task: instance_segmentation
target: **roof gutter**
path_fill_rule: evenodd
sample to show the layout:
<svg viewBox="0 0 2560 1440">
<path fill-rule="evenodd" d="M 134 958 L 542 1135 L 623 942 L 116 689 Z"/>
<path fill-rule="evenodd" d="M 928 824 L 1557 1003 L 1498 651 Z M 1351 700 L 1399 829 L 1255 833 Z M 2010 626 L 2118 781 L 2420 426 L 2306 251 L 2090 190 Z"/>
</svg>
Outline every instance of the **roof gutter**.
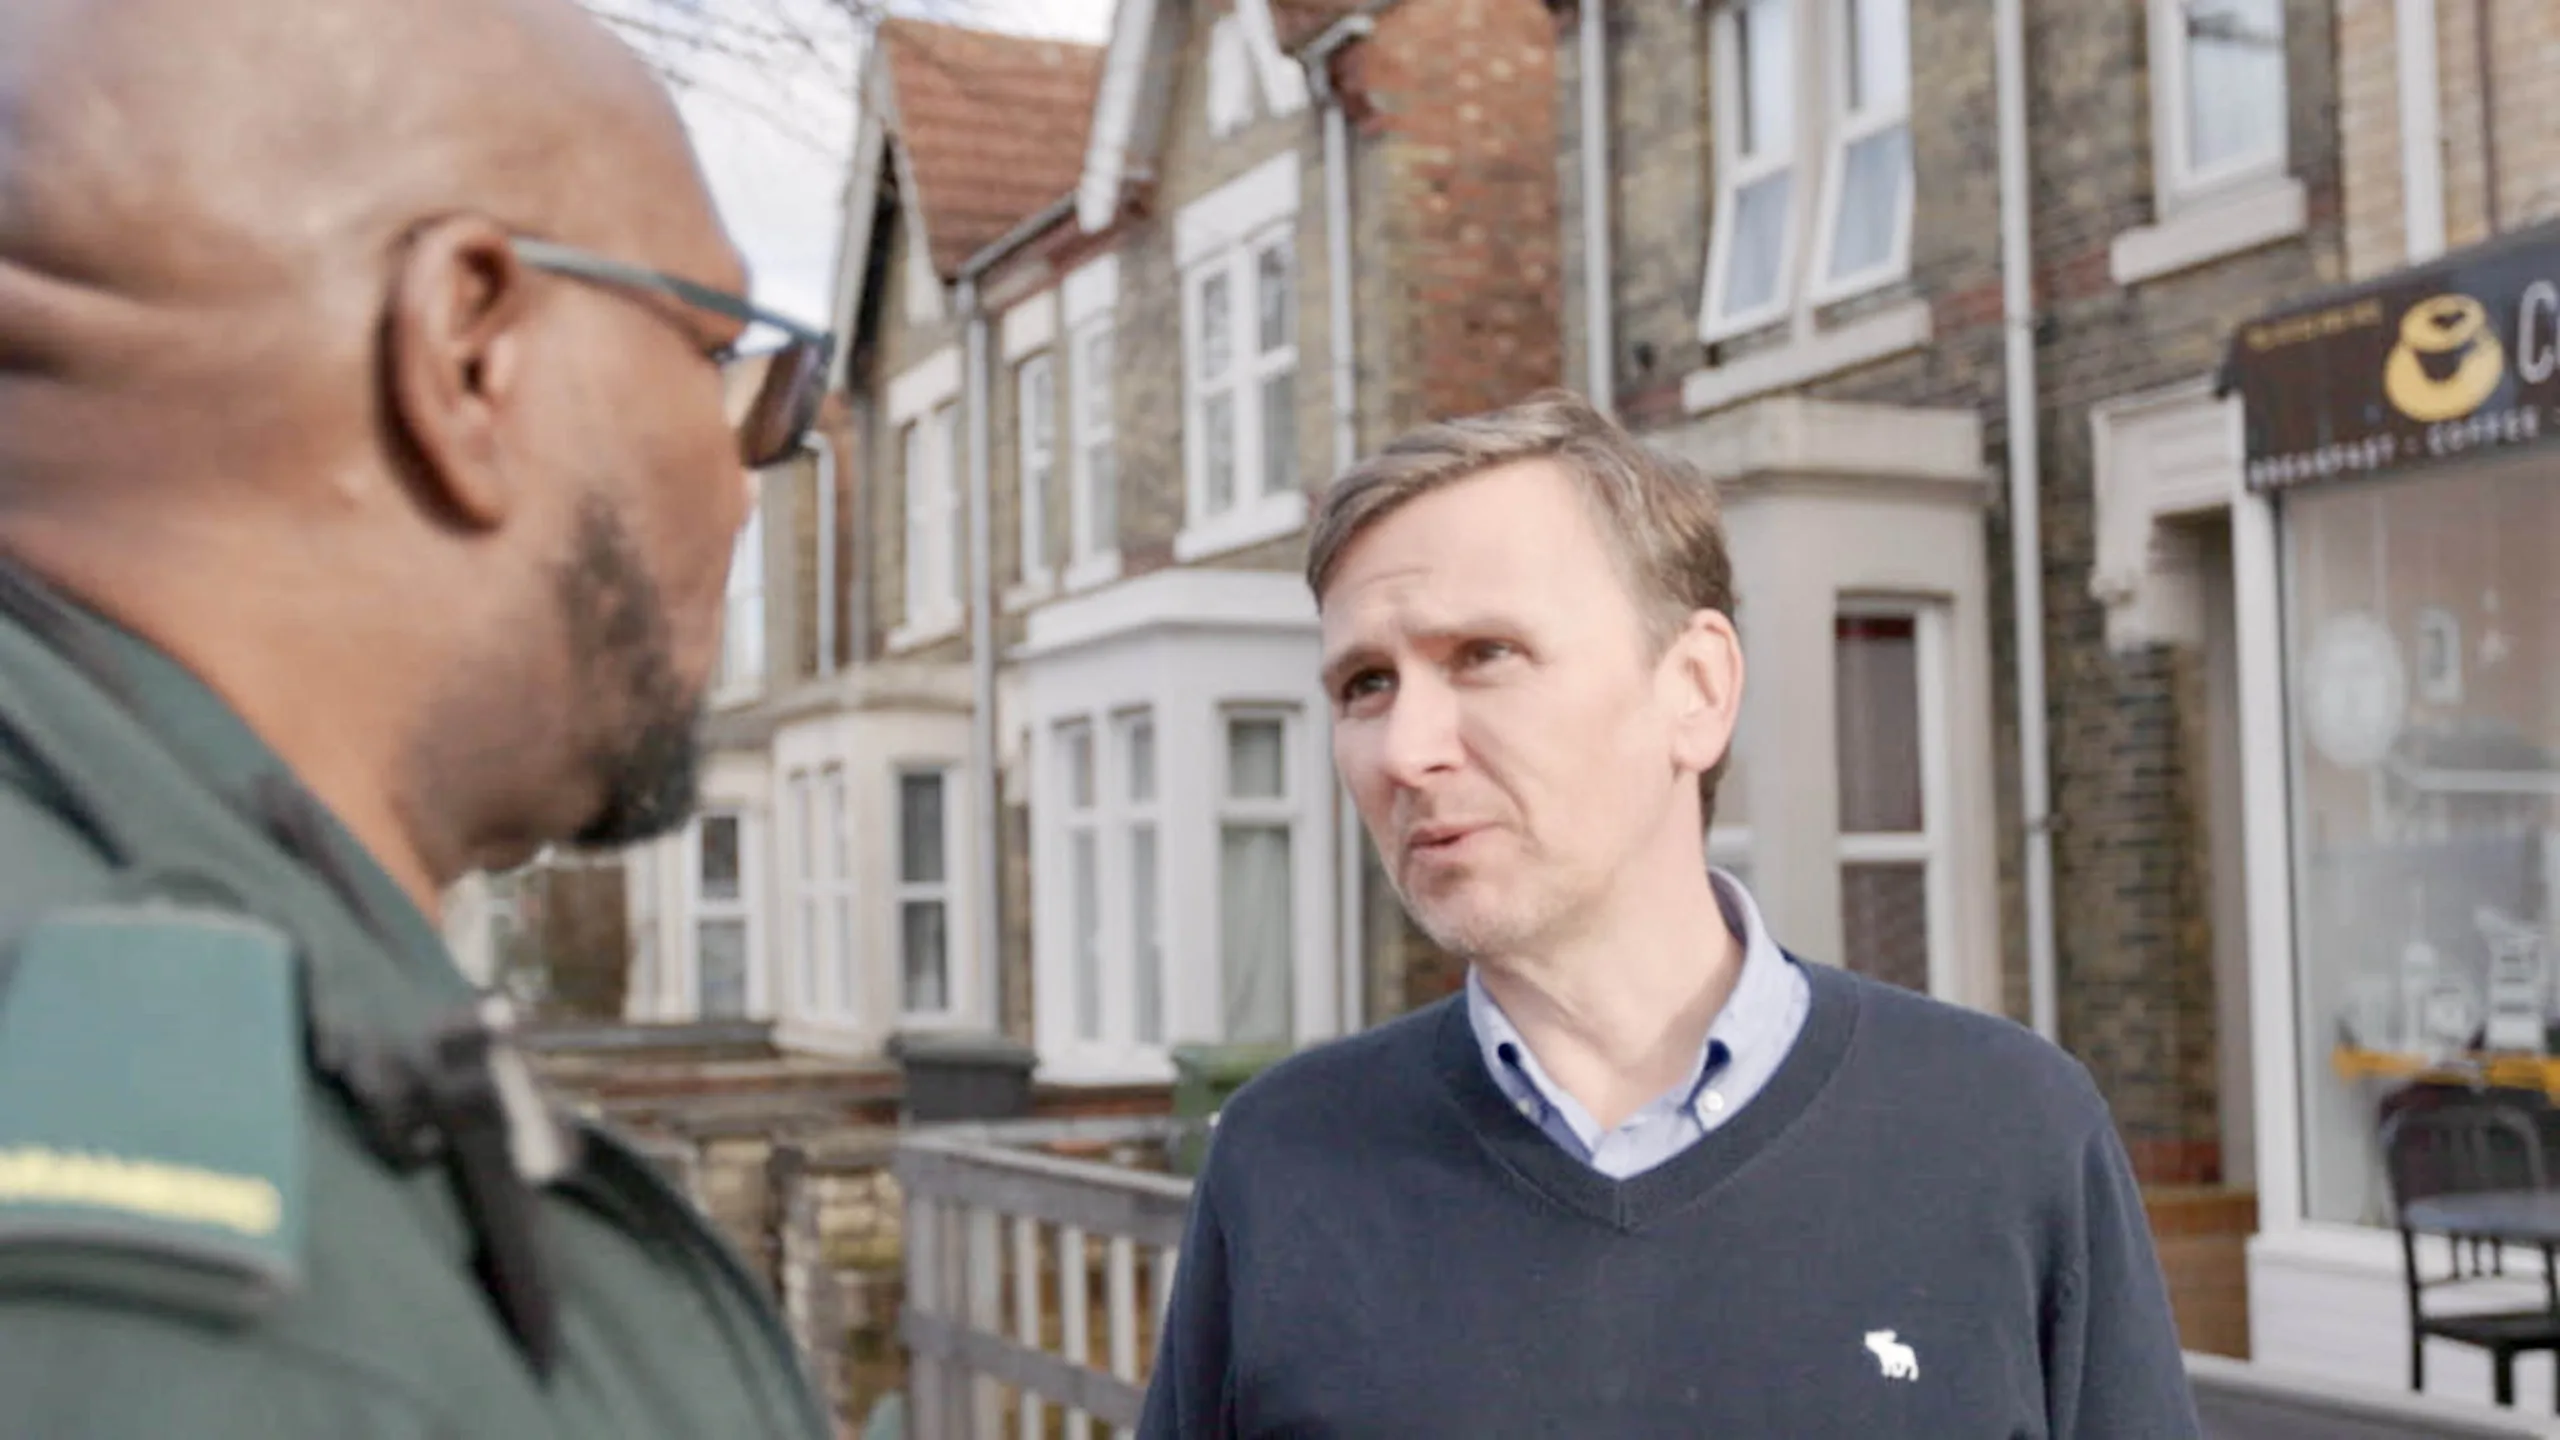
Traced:
<svg viewBox="0 0 2560 1440">
<path fill-rule="evenodd" d="M 988 1008 L 997 1034 L 1010 1034 L 1014 1020 L 1005 983 L 1003 961 L 1002 835 L 997 753 L 995 599 L 992 554 L 991 416 L 989 412 L 988 323 L 981 281 L 986 274 L 1052 226 L 1074 213 L 1072 192 L 1032 213 L 963 261 L 955 278 L 964 333 L 963 422 L 966 449 L 968 593 L 972 702 L 969 754 L 971 812 L 974 832 L 971 920 L 978 969 L 987 986 Z"/>
<path fill-rule="evenodd" d="M 1075 213 L 1075 197 L 1072 192 L 1043 205 L 964 260 L 955 278 L 961 284 L 977 278 L 1017 252 L 1040 234 Z"/>
<path fill-rule="evenodd" d="M 1375 17 L 1395 4 L 1398 0 L 1366 0 L 1363 4 L 1332 22 L 1296 49 L 1294 57 L 1310 68 L 1329 63 L 1331 56 L 1353 40 L 1364 37 L 1374 29 Z"/>
</svg>

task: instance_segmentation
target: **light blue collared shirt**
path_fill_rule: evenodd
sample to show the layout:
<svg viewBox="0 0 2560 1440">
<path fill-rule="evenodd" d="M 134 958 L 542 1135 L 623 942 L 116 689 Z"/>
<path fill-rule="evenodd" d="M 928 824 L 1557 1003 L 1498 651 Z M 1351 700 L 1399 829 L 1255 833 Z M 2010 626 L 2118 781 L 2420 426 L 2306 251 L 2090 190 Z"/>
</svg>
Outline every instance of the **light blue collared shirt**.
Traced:
<svg viewBox="0 0 2560 1440">
<path fill-rule="evenodd" d="M 1711 877 L 1727 926 L 1744 945 L 1741 969 L 1731 996 L 1712 1024 L 1692 1075 L 1603 1135 L 1587 1110 L 1552 1081 L 1471 966 L 1467 980 L 1467 1012 L 1492 1077 L 1515 1106 L 1561 1147 L 1611 1178 L 1627 1179 L 1671 1159 L 1732 1118 L 1764 1088 L 1795 1042 L 1809 1009 L 1810 982 L 1772 939 L 1754 901 L 1740 882 L 1719 869 Z"/>
</svg>

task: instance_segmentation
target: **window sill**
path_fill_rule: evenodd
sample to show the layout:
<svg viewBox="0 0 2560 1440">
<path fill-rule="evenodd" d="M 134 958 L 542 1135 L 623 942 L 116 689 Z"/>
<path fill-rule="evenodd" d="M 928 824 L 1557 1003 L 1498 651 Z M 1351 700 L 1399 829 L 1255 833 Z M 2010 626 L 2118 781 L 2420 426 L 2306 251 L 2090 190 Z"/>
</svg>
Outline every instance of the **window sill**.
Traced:
<svg viewBox="0 0 2560 1440">
<path fill-rule="evenodd" d="M 1186 563 L 1209 558 L 1289 535 L 1305 525 L 1309 507 L 1304 491 L 1294 490 L 1268 496 L 1237 508 L 1213 520 L 1192 524 L 1177 536 L 1172 547 L 1175 560 Z"/>
<path fill-rule="evenodd" d="M 902 625 L 892 630 L 886 640 L 886 648 L 893 652 L 909 651 L 958 636 L 961 626 L 961 616 L 955 613 L 927 617 L 923 622 Z"/>
<path fill-rule="evenodd" d="M 1042 573 L 1024 579 L 1009 587 L 1001 598 L 1001 607 L 1008 612 L 1018 612 L 1048 600 L 1057 593 L 1058 583 L 1054 575 Z"/>
<path fill-rule="evenodd" d="M 2129 286 L 2188 270 L 2300 235 L 2307 226 L 2307 196 L 2302 181 L 2286 175 L 2181 210 L 2154 224 L 2118 234 L 2110 245 L 2110 277 L 2117 285 Z"/>
<path fill-rule="evenodd" d="M 1812 336 L 1732 363 L 1692 372 L 1683 382 L 1683 406 L 1691 415 L 1719 410 L 1754 397 L 1785 390 L 1925 347 L 1932 337 L 1931 310 L 1926 300 L 1913 300 L 1818 332 Z"/>
<path fill-rule="evenodd" d="M 1158 1047 L 1120 1046 L 1081 1040 L 1044 1048 L 1040 1073 L 1043 1083 L 1066 1087 L 1110 1087 L 1169 1083 L 1176 1078 L 1166 1050 Z"/>
<path fill-rule="evenodd" d="M 709 697 L 708 708 L 715 711 L 734 710 L 752 707 L 764 698 L 766 686 L 758 680 L 726 682 L 714 687 Z"/>
<path fill-rule="evenodd" d="M 1117 549 L 1086 556 L 1071 563 L 1061 577 L 1062 588 L 1070 593 L 1094 589 L 1118 580 L 1122 572 L 1120 556 Z"/>
<path fill-rule="evenodd" d="M 958 1012 L 945 1010 L 933 1012 L 900 1012 L 892 1032 L 948 1034 L 980 1028 L 972 1016 Z"/>
</svg>

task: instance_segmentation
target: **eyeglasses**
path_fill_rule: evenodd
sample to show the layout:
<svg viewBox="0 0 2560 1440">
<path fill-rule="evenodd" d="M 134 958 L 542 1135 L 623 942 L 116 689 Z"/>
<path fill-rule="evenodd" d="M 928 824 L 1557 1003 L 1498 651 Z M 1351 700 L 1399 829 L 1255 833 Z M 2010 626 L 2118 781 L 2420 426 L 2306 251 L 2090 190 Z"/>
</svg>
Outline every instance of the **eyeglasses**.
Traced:
<svg viewBox="0 0 2560 1440">
<path fill-rule="evenodd" d="M 554 242 L 513 236 L 510 247 L 523 263 L 554 273 L 669 296 L 684 304 L 740 322 L 781 332 L 779 342 L 748 346 L 753 333 L 708 355 L 722 370 L 727 417 L 736 437 L 741 461 L 750 470 L 773 465 L 793 455 L 812 428 L 822 395 L 832 336 L 763 309 L 738 296 L 685 279 Z"/>
</svg>

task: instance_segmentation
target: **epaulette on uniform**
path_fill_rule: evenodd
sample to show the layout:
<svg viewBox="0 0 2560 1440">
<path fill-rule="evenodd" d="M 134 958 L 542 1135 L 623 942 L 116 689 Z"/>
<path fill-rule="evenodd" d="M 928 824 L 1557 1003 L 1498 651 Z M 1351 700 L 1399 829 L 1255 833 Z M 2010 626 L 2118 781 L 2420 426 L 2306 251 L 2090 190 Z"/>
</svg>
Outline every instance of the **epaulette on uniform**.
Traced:
<svg viewBox="0 0 2560 1440">
<path fill-rule="evenodd" d="M 0 947 L 0 1290 L 21 1286 L 115 1295 L 149 1305 L 182 1305 L 238 1320 L 254 1316 L 301 1284 L 307 1179 L 301 1002 L 295 946 L 281 930 L 236 912 L 151 902 L 73 908 L 43 916 Z"/>
</svg>

